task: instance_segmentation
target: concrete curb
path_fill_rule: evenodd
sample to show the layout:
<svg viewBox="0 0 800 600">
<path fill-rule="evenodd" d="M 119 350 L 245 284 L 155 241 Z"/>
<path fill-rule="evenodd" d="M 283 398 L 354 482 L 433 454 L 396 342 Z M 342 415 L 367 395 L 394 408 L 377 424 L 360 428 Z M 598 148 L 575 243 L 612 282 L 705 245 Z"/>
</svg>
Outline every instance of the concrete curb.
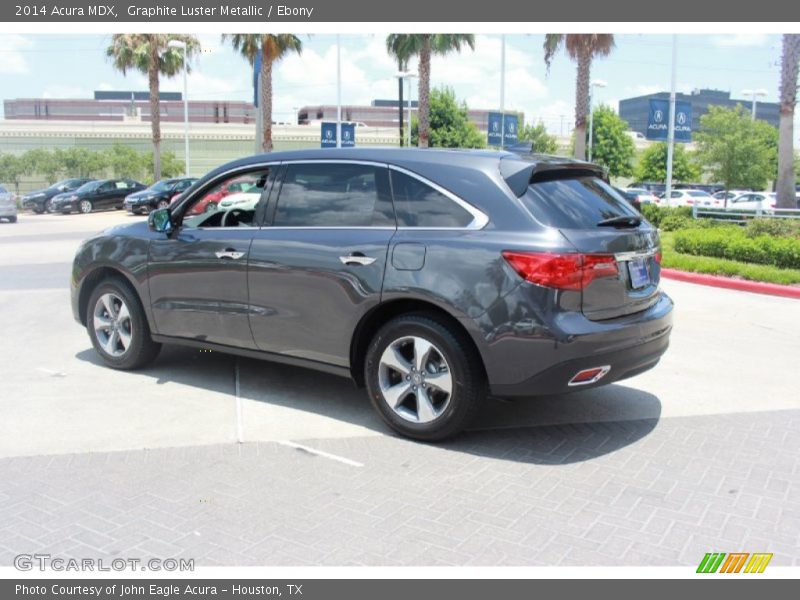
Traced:
<svg viewBox="0 0 800 600">
<path fill-rule="evenodd" d="M 761 282 L 752 281 L 721 276 L 689 272 L 672 269 L 661 268 L 661 276 L 667 278 L 696 284 L 735 290 L 791 298 L 800 299 L 800 287 Z"/>
</svg>

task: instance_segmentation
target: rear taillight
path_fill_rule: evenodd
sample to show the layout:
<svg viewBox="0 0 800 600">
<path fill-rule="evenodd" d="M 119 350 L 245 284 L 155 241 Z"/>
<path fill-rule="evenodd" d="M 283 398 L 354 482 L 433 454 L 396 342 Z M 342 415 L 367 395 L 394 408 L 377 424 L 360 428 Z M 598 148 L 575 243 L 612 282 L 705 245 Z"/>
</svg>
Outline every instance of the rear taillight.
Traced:
<svg viewBox="0 0 800 600">
<path fill-rule="evenodd" d="M 617 277 L 619 272 L 616 261 L 613 255 L 567 253 L 563 254 L 532 252 L 503 251 L 503 257 L 518 274 L 528 281 L 542 286 L 565 290 L 581 290 L 588 286 L 595 279 L 605 277 Z"/>
<path fill-rule="evenodd" d="M 688 205 L 692 205 L 694 204 L 694 200 L 686 200 L 686 202 Z"/>
<path fill-rule="evenodd" d="M 654 259 L 656 263 L 660 265 L 662 261 L 662 253 L 663 252 L 659 251 L 654 255 Z"/>
</svg>

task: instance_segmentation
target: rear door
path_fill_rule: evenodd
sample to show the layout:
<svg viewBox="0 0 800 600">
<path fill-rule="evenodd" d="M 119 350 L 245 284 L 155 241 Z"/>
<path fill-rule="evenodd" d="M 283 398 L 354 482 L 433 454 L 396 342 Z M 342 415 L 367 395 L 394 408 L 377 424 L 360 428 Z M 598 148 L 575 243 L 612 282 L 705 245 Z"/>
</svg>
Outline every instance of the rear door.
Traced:
<svg viewBox="0 0 800 600">
<path fill-rule="evenodd" d="M 616 263 L 616 275 L 594 278 L 582 292 L 582 311 L 589 319 L 598 320 L 613 318 L 642 311 L 657 301 L 660 266 L 657 260 L 660 250 L 657 231 L 605 182 L 594 176 L 562 177 L 556 174 L 544 174 L 540 179 L 535 179 L 521 199 L 533 216 L 544 225 L 557 228 L 579 253 L 593 255 L 592 260 L 598 260 L 598 268 L 609 262 Z M 609 225 L 612 219 L 619 221 L 617 225 Z M 639 217 L 642 221 L 637 225 L 633 225 Z M 601 257 L 607 257 L 610 261 L 603 262 Z"/>
<path fill-rule="evenodd" d="M 251 326 L 257 347 L 262 350 L 345 367 L 349 366 L 350 343 L 357 324 L 363 315 L 380 302 L 388 246 L 396 228 L 386 165 L 349 161 L 287 162 L 281 188 L 272 192 L 268 214 L 269 226 L 262 227 L 255 235 L 251 249 L 248 273 L 251 310 Z"/>
</svg>

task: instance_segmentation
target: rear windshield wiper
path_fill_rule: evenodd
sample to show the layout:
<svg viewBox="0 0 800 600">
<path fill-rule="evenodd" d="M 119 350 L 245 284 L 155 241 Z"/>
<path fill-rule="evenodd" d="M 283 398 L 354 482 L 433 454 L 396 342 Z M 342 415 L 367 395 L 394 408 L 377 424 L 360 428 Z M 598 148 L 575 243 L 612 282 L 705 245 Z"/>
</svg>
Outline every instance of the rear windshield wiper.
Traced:
<svg viewBox="0 0 800 600">
<path fill-rule="evenodd" d="M 596 226 L 602 227 L 606 226 L 615 227 L 638 227 L 642 221 L 641 217 L 635 216 L 618 216 L 599 221 Z"/>
</svg>

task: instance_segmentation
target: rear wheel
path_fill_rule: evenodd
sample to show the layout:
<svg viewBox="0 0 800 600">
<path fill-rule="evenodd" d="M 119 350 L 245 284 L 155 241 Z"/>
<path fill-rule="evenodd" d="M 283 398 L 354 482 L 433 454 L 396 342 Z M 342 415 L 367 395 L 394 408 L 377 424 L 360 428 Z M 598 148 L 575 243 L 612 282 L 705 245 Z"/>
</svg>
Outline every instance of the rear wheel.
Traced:
<svg viewBox="0 0 800 600">
<path fill-rule="evenodd" d="M 16 223 L 17 221 L 17 216 L 12 216 L 8 218 L 8 219 L 10 223 Z"/>
<path fill-rule="evenodd" d="M 81 200 L 79 204 L 79 208 L 80 212 L 84 214 L 88 214 L 92 212 L 93 208 L 92 202 L 88 200 Z"/>
<path fill-rule="evenodd" d="M 48 213 L 48 214 L 53 212 L 52 201 L 49 199 L 45 201 L 44 208 L 44 212 Z"/>
<path fill-rule="evenodd" d="M 106 364 L 113 368 L 126 370 L 139 368 L 148 364 L 156 357 L 160 349 L 160 344 L 153 342 L 144 312 L 138 297 L 127 282 L 117 278 L 113 278 L 100 283 L 93 291 L 89 299 L 87 309 L 87 329 L 94 348 Z"/>
<path fill-rule="evenodd" d="M 388 322 L 376 334 L 368 348 L 365 365 L 365 381 L 373 405 L 386 423 L 401 434 L 415 439 L 431 441 L 441 440 L 454 435 L 468 426 L 474 417 L 485 394 L 485 380 L 480 359 L 464 333 L 454 329 L 443 319 L 435 315 L 420 313 L 400 316 Z"/>
</svg>

